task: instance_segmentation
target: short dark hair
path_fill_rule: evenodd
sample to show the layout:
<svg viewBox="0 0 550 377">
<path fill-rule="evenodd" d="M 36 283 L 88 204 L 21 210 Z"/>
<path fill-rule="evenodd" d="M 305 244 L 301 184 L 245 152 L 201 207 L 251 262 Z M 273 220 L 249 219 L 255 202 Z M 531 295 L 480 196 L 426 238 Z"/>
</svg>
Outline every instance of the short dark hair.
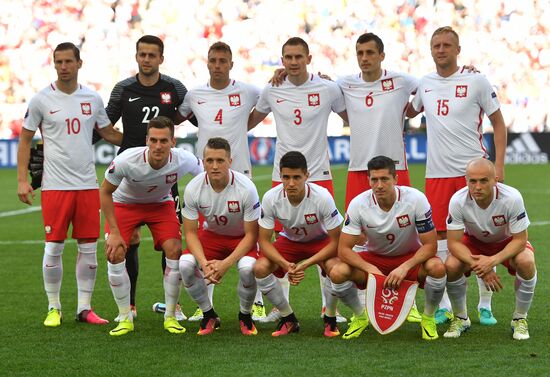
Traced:
<svg viewBox="0 0 550 377">
<path fill-rule="evenodd" d="M 211 51 L 219 51 L 228 52 L 232 57 L 232 52 L 230 46 L 224 42 L 220 41 L 218 41 L 211 45 L 208 51 L 208 55 Z"/>
<path fill-rule="evenodd" d="M 382 40 L 380 37 L 373 33 L 364 33 L 358 37 L 356 44 L 360 44 L 367 43 L 367 42 L 374 41 L 378 49 L 379 54 L 384 52 L 384 45 Z"/>
<path fill-rule="evenodd" d="M 229 157 L 230 155 L 231 157 L 231 148 L 229 143 L 226 139 L 219 137 L 213 137 L 215 138 L 210 138 L 207 142 L 205 146 L 205 151 L 207 149 L 206 148 L 213 149 L 218 149 L 216 150 L 222 149 L 226 151 Z"/>
<path fill-rule="evenodd" d="M 298 37 L 293 37 L 291 38 L 290 38 L 283 44 L 282 49 L 282 55 L 284 55 L 284 50 L 286 46 L 300 46 L 304 47 L 307 56 L 308 54 L 309 56 L 309 47 L 307 43 L 302 38 Z"/>
<path fill-rule="evenodd" d="M 156 116 L 158 117 L 153 118 L 148 122 L 147 129 L 147 135 L 150 128 L 162 129 L 167 128 L 170 130 L 170 134 L 172 138 L 174 135 L 174 125 L 173 121 L 169 118 L 165 116 Z"/>
<path fill-rule="evenodd" d="M 433 39 L 436 35 L 448 33 L 452 34 L 456 39 L 457 43 L 457 45 L 460 45 L 460 41 L 458 33 L 451 27 L 449 26 L 443 26 L 445 27 L 441 27 L 435 30 L 432 35 L 430 41 L 430 46 Z"/>
<path fill-rule="evenodd" d="M 396 175 L 395 161 L 388 157 L 384 156 L 376 156 L 369 161 L 367 165 L 368 173 L 370 177 L 370 170 L 377 170 L 388 169 L 389 172 L 394 178 Z"/>
<path fill-rule="evenodd" d="M 308 170 L 307 165 L 307 161 L 304 155 L 297 151 L 290 151 L 281 157 L 280 162 L 280 172 L 284 168 L 297 169 L 301 169 L 306 174 Z"/>
<path fill-rule="evenodd" d="M 163 41 L 158 37 L 157 36 L 149 35 L 143 35 L 136 43 L 136 51 L 137 53 L 138 49 L 140 43 L 151 44 L 157 45 L 159 48 L 161 57 L 163 55 L 164 47 Z"/>
<path fill-rule="evenodd" d="M 59 51 L 61 51 L 72 50 L 77 61 L 80 61 L 80 51 L 76 45 L 70 42 L 64 42 L 59 44 L 58 44 L 54 50 L 53 53 L 54 61 L 55 59 L 55 53 Z"/>
</svg>

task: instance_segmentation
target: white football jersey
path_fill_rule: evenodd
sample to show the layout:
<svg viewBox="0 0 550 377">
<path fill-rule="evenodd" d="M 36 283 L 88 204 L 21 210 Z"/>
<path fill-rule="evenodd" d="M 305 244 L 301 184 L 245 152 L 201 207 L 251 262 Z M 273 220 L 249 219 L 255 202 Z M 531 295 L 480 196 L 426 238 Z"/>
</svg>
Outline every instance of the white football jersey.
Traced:
<svg viewBox="0 0 550 377">
<path fill-rule="evenodd" d="M 421 78 L 417 92 L 412 102 L 416 111 L 424 109 L 427 125 L 427 136 L 428 150 L 426 172 L 426 178 L 443 178 L 464 176 L 466 164 L 473 158 L 488 157 L 486 149 L 483 144 L 482 123 L 484 113 L 490 115 L 500 108 L 496 93 L 491 85 L 484 75 L 473 73 L 467 73 L 463 68 L 445 79 L 436 73 L 432 73 Z"/>
<path fill-rule="evenodd" d="M 365 191 L 356 197 L 350 202 L 342 232 L 353 235 L 358 235 L 364 232 L 367 236 L 367 241 L 364 247 L 365 251 L 387 256 L 397 256 L 417 251 L 422 245 L 419 238 L 419 233 L 424 233 L 436 228 L 433 225 L 431 208 L 425 195 L 417 189 L 405 186 L 395 186 L 396 200 L 391 209 L 387 212 L 381 209 L 372 190 Z"/>
<path fill-rule="evenodd" d="M 158 170 L 151 167 L 148 158 L 148 147 L 136 147 L 127 149 L 115 157 L 105 173 L 105 180 L 118 187 L 113 194 L 113 201 L 119 203 L 156 203 L 168 201 L 172 201 L 171 188 L 176 182 L 186 174 L 195 176 L 203 171 L 202 162 L 191 153 L 180 148 L 172 148 L 167 164 Z"/>
<path fill-rule="evenodd" d="M 522 196 L 518 190 L 510 186 L 498 182 L 493 191 L 493 200 L 489 206 L 485 209 L 480 208 L 470 194 L 467 186 L 458 191 L 452 196 L 449 206 L 449 214 L 447 220 L 447 230 L 459 230 L 464 229 L 465 233 L 485 243 L 497 243 L 505 240 L 514 234 L 519 233 L 527 229 L 530 223 L 525 208 Z"/>
<path fill-rule="evenodd" d="M 198 122 L 198 140 L 196 146 L 196 154 L 199 158 L 203 158 L 203 150 L 208 140 L 213 137 L 223 137 L 230 143 L 232 163 L 230 168 L 251 177 L 251 166 L 247 133 L 247 125 L 249 114 L 258 101 L 259 91 L 257 87 L 237 81 L 231 80 L 230 84 L 225 88 L 221 90 L 214 89 L 208 84 L 190 90 L 186 95 L 184 100 L 178 111 L 186 118 L 193 112 Z"/>
<path fill-rule="evenodd" d="M 24 123 L 24 128 L 34 132 L 40 127 L 44 143 L 44 166 L 42 184 L 42 190 L 74 190 L 93 189 L 98 187 L 92 144 L 92 136 L 94 127 L 103 128 L 110 124 L 101 98 L 98 93 L 79 84 L 76 90 L 69 95 L 59 90 L 53 82 L 34 96 L 29 104 Z"/>
<path fill-rule="evenodd" d="M 259 196 L 255 185 L 248 177 L 241 173 L 230 170 L 229 182 L 223 191 L 219 192 L 214 191 L 205 172 L 192 179 L 185 188 L 184 197 L 184 207 L 182 211 L 184 218 L 191 220 L 197 220 L 200 212 L 205 218 L 204 228 L 217 234 L 237 237 L 244 236 L 244 222 L 256 221 L 260 215 L 260 207 Z"/>
<path fill-rule="evenodd" d="M 283 183 L 267 191 L 262 200 L 262 214 L 258 224 L 265 229 L 274 229 L 276 219 L 282 224 L 283 230 L 279 235 L 292 241 L 299 242 L 307 242 L 322 239 L 327 236 L 327 230 L 331 230 L 339 227 L 343 219 L 336 206 L 334 200 L 328 190 L 314 183 L 306 183 L 306 193 L 304 198 L 299 205 L 293 206 L 289 201 L 283 187 Z"/>
<path fill-rule="evenodd" d="M 330 168 L 327 136 L 328 120 L 331 111 L 339 113 L 345 110 L 344 98 L 337 84 L 331 81 L 322 79 L 315 75 L 310 75 L 309 79 L 302 85 L 296 86 L 286 79 L 280 87 L 274 87 L 270 85 L 265 87 L 256 106 L 256 110 L 262 113 L 268 113 L 273 112 L 275 120 L 277 136 L 272 181 L 280 181 L 279 161 L 282 156 L 290 151 L 299 151 L 305 156 L 307 161 L 310 181 L 332 180 Z"/>
<path fill-rule="evenodd" d="M 361 73 L 344 77 L 337 82 L 343 93 L 350 126 L 350 154 L 349 171 L 360 171 L 367 170 L 367 163 L 376 156 L 383 155 L 391 158 L 395 161 L 397 170 L 407 170 L 407 165 L 404 138 L 404 131 L 405 111 L 411 95 L 416 91 L 418 84 L 418 79 L 406 74 L 383 70 L 380 78 L 373 82 L 367 82 L 363 80 Z"/>
</svg>

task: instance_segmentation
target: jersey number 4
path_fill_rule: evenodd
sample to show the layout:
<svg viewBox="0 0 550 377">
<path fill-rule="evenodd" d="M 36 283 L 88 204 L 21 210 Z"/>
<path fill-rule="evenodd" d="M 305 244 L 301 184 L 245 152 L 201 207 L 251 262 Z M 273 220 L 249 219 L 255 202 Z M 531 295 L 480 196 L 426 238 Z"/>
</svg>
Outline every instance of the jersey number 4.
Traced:
<svg viewBox="0 0 550 377">
<path fill-rule="evenodd" d="M 223 123 L 223 109 L 219 109 L 219 110 L 216 115 L 214 119 L 214 122 L 218 122 L 219 125 L 222 125 Z"/>
</svg>

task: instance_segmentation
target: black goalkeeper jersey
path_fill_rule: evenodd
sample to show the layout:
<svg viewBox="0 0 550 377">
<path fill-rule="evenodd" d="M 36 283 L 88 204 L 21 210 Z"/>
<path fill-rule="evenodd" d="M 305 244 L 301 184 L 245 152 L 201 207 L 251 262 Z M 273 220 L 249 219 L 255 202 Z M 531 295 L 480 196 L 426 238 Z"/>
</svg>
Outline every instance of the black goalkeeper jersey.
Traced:
<svg viewBox="0 0 550 377">
<path fill-rule="evenodd" d="M 119 153 L 128 148 L 145 145 L 147 126 L 149 120 L 157 116 L 165 116 L 175 120 L 179 105 L 183 102 L 187 89 L 180 81 L 166 75 L 161 74 L 157 83 L 152 86 L 144 86 L 137 80 L 137 75 L 126 79 L 116 84 L 112 91 L 106 110 L 108 116 L 113 126 L 122 116 L 123 140 Z"/>
</svg>

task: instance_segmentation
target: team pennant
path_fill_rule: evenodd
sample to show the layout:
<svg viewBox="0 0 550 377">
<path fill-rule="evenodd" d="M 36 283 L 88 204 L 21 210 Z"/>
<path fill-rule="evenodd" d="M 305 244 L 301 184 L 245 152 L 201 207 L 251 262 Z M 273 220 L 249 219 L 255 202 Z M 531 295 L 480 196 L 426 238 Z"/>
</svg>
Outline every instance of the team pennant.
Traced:
<svg viewBox="0 0 550 377">
<path fill-rule="evenodd" d="M 382 335 L 390 333 L 398 329 L 406 319 L 414 303 L 418 283 L 413 281 L 405 280 L 401 283 L 398 290 L 384 288 L 385 275 L 369 274 L 368 279 L 366 297 L 366 306 L 369 319 L 373 327 Z"/>
</svg>

